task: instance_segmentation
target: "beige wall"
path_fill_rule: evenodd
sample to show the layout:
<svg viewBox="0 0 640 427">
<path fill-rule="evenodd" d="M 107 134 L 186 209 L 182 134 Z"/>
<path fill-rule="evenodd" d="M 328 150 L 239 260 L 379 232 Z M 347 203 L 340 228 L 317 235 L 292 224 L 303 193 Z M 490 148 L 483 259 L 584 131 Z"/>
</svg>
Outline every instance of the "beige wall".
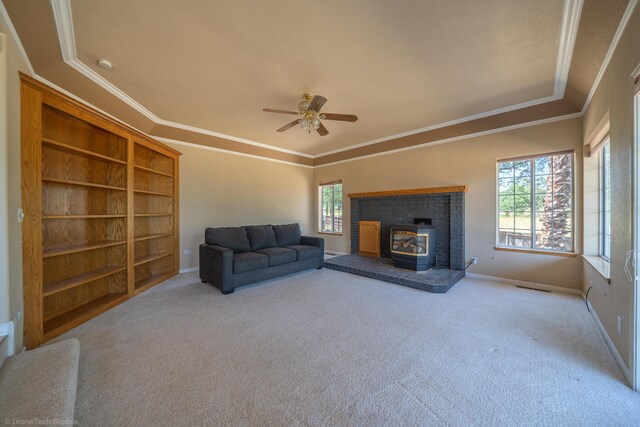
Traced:
<svg viewBox="0 0 640 427">
<path fill-rule="evenodd" d="M 589 266 L 585 266 L 585 286 L 593 285 L 589 298 L 597 314 L 625 363 L 629 366 L 631 358 L 633 293 L 632 284 L 626 276 L 624 269 L 626 253 L 632 249 L 632 161 L 634 130 L 633 119 L 633 84 L 631 74 L 640 63 L 640 8 L 636 7 L 611 60 L 583 117 L 585 137 L 589 136 L 608 110 L 610 117 L 612 212 L 611 286 L 591 273 Z M 617 331 L 617 315 L 622 318 L 623 327 L 620 335 Z M 585 182 L 585 186 L 592 186 L 593 182 Z M 585 179 L 592 179 L 590 174 Z"/>
<path fill-rule="evenodd" d="M 356 192 L 461 185 L 469 186 L 465 201 L 466 259 L 477 255 L 479 263 L 470 267 L 469 272 L 511 279 L 572 288 L 579 288 L 581 262 L 577 258 L 495 251 L 496 219 L 496 159 L 571 149 L 576 149 L 576 159 L 582 156 L 582 121 L 578 118 L 502 132 L 489 135 L 381 156 L 347 162 L 315 169 L 314 184 L 334 179 L 342 179 L 345 198 L 345 230 L 342 236 L 325 236 L 326 249 L 349 253 L 350 202 L 345 194 Z M 581 163 L 576 161 L 576 205 L 581 206 L 581 188 L 582 176 Z M 581 252 L 581 213 L 576 211 L 576 252 Z M 317 214 L 313 225 L 317 228 Z"/>
<path fill-rule="evenodd" d="M 7 104 L 7 136 L 6 157 L 7 167 L 0 172 L 6 175 L 7 185 L 7 209 L 0 214 L 8 218 L 8 278 L 9 310 L 0 321 L 5 321 L 16 318 L 17 312 L 23 308 L 22 279 L 21 228 L 17 222 L 17 210 L 21 205 L 20 180 L 20 87 L 18 71 L 27 72 L 27 67 L 19 53 L 14 40 L 8 33 L 6 25 L 0 18 L 0 32 L 7 34 L 7 66 L 6 82 Z M 17 321 L 15 328 L 15 347 L 17 351 L 22 348 L 23 321 Z M 4 298 L 6 294 L 6 284 L 0 283 L 0 298 Z M 5 90 L 4 86 L 0 90 Z"/>
<path fill-rule="evenodd" d="M 198 247 L 204 240 L 205 227 L 235 226 L 258 224 L 279 224 L 299 222 L 305 232 L 312 230 L 312 209 L 313 201 L 311 195 L 313 176 L 313 169 L 230 154 L 179 144 L 166 143 L 183 154 L 180 158 L 180 230 L 181 270 L 199 266 Z M 190 255 L 184 254 L 184 250 L 192 250 Z"/>
</svg>

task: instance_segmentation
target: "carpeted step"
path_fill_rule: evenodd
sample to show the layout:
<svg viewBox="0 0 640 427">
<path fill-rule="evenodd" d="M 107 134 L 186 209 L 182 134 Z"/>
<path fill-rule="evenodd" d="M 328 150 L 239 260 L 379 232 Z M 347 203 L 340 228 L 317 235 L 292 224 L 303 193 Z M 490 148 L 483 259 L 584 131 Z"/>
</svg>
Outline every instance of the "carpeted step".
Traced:
<svg viewBox="0 0 640 427">
<path fill-rule="evenodd" d="M 76 395 L 80 346 L 78 340 L 72 339 L 14 355 L 8 358 L 0 370 L 0 413 L 4 420 L 55 420 L 66 421 L 67 425 L 73 420 Z"/>
</svg>

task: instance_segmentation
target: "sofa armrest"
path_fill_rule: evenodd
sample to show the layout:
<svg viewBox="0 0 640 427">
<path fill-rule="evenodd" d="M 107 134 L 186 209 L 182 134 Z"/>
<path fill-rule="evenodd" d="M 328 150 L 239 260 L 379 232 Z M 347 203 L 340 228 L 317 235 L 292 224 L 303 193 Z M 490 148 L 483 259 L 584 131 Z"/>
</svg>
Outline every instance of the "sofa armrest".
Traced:
<svg viewBox="0 0 640 427">
<path fill-rule="evenodd" d="M 230 249 L 214 245 L 201 244 L 199 250 L 200 268 L 200 278 L 203 282 L 207 282 L 212 284 L 219 288 L 224 293 L 229 293 L 234 290 L 233 281 L 233 251 Z"/>
<path fill-rule="evenodd" d="M 314 246 L 319 247 L 323 258 L 324 256 L 324 239 L 320 237 L 305 236 L 301 236 L 301 244 L 303 245 Z"/>
</svg>

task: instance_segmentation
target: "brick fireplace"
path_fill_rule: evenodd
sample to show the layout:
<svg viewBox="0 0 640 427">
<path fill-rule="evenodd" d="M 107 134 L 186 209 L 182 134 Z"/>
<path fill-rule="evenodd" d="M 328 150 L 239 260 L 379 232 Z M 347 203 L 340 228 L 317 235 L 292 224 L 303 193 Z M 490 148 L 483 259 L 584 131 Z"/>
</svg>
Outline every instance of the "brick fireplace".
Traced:
<svg viewBox="0 0 640 427">
<path fill-rule="evenodd" d="M 380 221 L 380 240 L 381 257 L 391 258 L 390 239 L 391 226 L 401 224 L 414 224 L 415 218 L 430 219 L 435 232 L 435 263 L 438 268 L 457 270 L 463 270 L 465 266 L 464 198 L 467 189 L 466 185 L 455 187 L 445 187 L 349 194 L 351 201 L 350 235 L 351 253 L 357 255 L 359 244 L 359 221 Z"/>
</svg>

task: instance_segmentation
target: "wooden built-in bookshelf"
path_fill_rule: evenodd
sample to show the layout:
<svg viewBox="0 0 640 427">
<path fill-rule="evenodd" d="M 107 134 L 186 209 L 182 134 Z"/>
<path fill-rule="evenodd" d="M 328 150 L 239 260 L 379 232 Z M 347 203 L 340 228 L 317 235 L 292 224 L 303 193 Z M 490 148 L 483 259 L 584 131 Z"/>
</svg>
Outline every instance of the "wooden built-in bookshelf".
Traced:
<svg viewBox="0 0 640 427">
<path fill-rule="evenodd" d="M 23 279 L 25 306 L 25 343 L 28 348 L 33 348 L 50 339 L 178 273 L 178 165 L 179 153 L 22 74 L 22 198 L 25 215 L 23 227 Z"/>
</svg>

